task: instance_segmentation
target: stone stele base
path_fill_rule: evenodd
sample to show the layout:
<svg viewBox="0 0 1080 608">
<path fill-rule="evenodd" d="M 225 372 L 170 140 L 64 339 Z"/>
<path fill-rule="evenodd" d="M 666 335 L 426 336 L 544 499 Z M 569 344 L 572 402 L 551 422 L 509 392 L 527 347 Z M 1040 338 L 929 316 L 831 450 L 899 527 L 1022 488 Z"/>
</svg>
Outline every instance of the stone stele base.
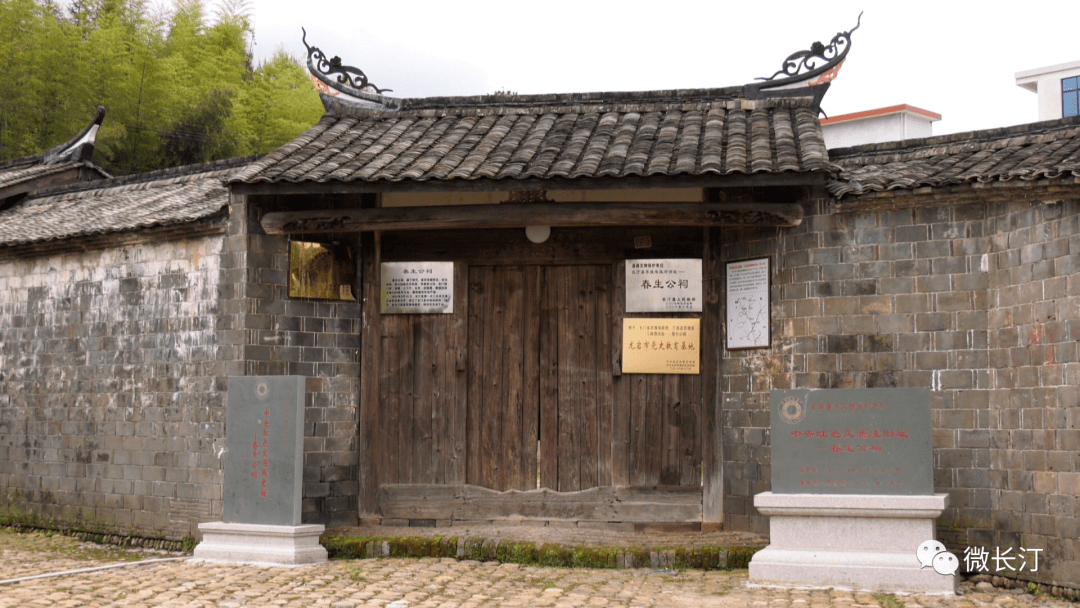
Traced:
<svg viewBox="0 0 1080 608">
<path fill-rule="evenodd" d="M 208 522 L 199 524 L 203 540 L 194 548 L 194 559 L 199 560 L 292 566 L 319 564 L 327 561 L 327 550 L 319 544 L 319 536 L 325 531 L 325 526 L 312 524 L 295 526 Z"/>
<path fill-rule="evenodd" d="M 948 494 L 918 496 L 872 495 L 776 494 L 765 492 L 755 496 L 754 503 L 759 512 L 770 517 L 770 545 L 754 555 L 749 565 L 750 584 L 807 587 L 840 587 L 874 591 L 943 594 L 956 594 L 957 575 L 940 575 L 931 567 L 921 568 L 916 549 L 924 542 L 935 539 L 935 522 L 947 505 Z"/>
</svg>

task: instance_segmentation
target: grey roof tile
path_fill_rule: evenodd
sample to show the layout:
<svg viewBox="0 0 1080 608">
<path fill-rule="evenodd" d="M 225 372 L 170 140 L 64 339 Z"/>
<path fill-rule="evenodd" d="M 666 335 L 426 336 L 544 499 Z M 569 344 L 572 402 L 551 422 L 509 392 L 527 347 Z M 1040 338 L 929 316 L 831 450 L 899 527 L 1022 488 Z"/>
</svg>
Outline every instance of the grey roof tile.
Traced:
<svg viewBox="0 0 1080 608">
<path fill-rule="evenodd" d="M 1012 182 L 1080 176 L 1080 116 L 1025 125 L 896 142 L 866 145 L 829 151 L 830 160 L 841 168 L 839 175 L 827 185 L 830 192 L 839 198 L 854 197 L 893 190 L 951 186 L 968 183 Z"/>
<path fill-rule="evenodd" d="M 315 127 L 230 178 L 230 183 L 420 182 L 424 181 L 554 179 L 613 177 L 834 171 L 826 153 L 811 99 L 798 97 L 745 100 L 740 87 L 729 89 L 519 96 L 513 95 L 403 100 L 400 110 L 374 110 L 331 105 L 331 111 Z"/>
<path fill-rule="evenodd" d="M 102 180 L 42 192 L 27 198 L 0 212 L 0 246 L 10 246 L 58 239 L 126 231 L 162 225 L 192 222 L 215 215 L 228 205 L 228 191 L 224 181 L 256 157 L 248 157 L 152 172 L 140 175 Z"/>
</svg>

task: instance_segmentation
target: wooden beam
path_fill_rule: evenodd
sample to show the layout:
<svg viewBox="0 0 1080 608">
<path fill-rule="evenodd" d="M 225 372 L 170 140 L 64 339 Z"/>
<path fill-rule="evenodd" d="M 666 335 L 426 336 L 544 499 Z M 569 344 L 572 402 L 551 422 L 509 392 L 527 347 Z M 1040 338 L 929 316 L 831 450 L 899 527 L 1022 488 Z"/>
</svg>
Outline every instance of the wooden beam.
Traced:
<svg viewBox="0 0 1080 608">
<path fill-rule="evenodd" d="M 501 492 L 473 485 L 384 484 L 379 487 L 379 504 L 383 519 L 437 519 L 461 521 L 516 519 L 623 522 L 700 522 L 702 515 L 702 493 L 700 487 L 620 487 L 604 486 L 569 492 L 559 492 L 547 488 L 524 491 L 512 490 Z"/>
<path fill-rule="evenodd" d="M 240 194 L 346 194 L 376 192 L 451 192 L 559 190 L 616 190 L 662 188 L 733 188 L 779 186 L 806 186 L 823 185 L 831 177 L 823 171 L 807 172 L 762 173 L 746 174 L 666 175 L 586 178 L 471 179 L 437 180 L 367 181 L 359 180 L 344 182 L 337 181 L 265 182 L 246 183 L 238 182 L 230 184 L 231 191 Z"/>
<path fill-rule="evenodd" d="M 467 205 L 308 211 L 273 212 L 262 217 L 262 225 L 267 234 L 289 234 L 334 233 L 385 230 L 471 229 L 516 228 L 532 225 L 559 227 L 609 226 L 799 226 L 803 217 L 803 208 L 798 204 L 738 203 L 544 203 L 534 204 Z"/>
</svg>

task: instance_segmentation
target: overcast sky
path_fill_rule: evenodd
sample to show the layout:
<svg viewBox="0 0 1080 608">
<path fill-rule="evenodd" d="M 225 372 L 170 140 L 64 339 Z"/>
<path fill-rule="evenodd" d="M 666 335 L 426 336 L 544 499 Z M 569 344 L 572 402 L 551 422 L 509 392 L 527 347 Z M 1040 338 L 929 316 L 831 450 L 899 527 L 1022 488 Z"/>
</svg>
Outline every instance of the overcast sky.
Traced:
<svg viewBox="0 0 1080 608">
<path fill-rule="evenodd" d="M 363 70 L 378 87 L 394 89 L 393 96 L 412 97 L 485 94 L 501 89 L 526 94 L 737 86 L 777 72 L 788 55 L 854 27 L 859 11 L 865 11 L 845 65 L 823 101 L 823 108 L 830 116 L 905 103 L 940 113 L 944 119 L 933 126 L 935 135 L 1037 121 L 1036 94 L 1015 86 L 1016 71 L 1080 60 L 1076 44 L 1080 3 L 1042 1 L 1008 5 L 1029 10 L 993 10 L 990 3 L 912 0 L 897 2 L 676 1 L 668 0 L 602 2 L 589 0 L 540 0 L 528 2 L 474 0 L 391 2 L 346 2 L 338 0 L 252 0 L 256 61 L 268 58 L 281 44 L 293 57 L 306 58 L 300 28 L 307 28 L 308 43 Z"/>
</svg>

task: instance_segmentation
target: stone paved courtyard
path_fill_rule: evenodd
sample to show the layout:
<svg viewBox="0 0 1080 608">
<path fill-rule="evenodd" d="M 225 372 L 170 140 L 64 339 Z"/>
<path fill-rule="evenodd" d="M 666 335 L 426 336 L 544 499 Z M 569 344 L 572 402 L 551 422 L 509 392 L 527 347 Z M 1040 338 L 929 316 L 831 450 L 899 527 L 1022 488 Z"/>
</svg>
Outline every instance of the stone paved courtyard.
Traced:
<svg viewBox="0 0 1080 608">
<path fill-rule="evenodd" d="M 0 607 L 76 607 L 80 606 L 171 607 L 326 606 L 333 608 L 376 606 L 389 608 L 515 606 L 576 607 L 580 606 L 677 607 L 744 606 L 806 608 L 842 607 L 909 608 L 936 606 L 950 607 L 1069 606 L 1067 601 L 994 588 L 978 589 L 970 583 L 962 584 L 963 595 L 954 597 L 896 596 L 837 590 L 800 590 L 749 588 L 746 570 L 701 572 L 687 571 L 558 569 L 443 559 L 380 559 L 352 561 L 333 561 L 323 565 L 291 569 L 194 562 L 186 560 L 132 566 L 0 586 Z M 0 531 L 0 580 L 112 563 L 175 556 L 161 552 L 131 551 L 80 542 L 72 538 Z"/>
</svg>

